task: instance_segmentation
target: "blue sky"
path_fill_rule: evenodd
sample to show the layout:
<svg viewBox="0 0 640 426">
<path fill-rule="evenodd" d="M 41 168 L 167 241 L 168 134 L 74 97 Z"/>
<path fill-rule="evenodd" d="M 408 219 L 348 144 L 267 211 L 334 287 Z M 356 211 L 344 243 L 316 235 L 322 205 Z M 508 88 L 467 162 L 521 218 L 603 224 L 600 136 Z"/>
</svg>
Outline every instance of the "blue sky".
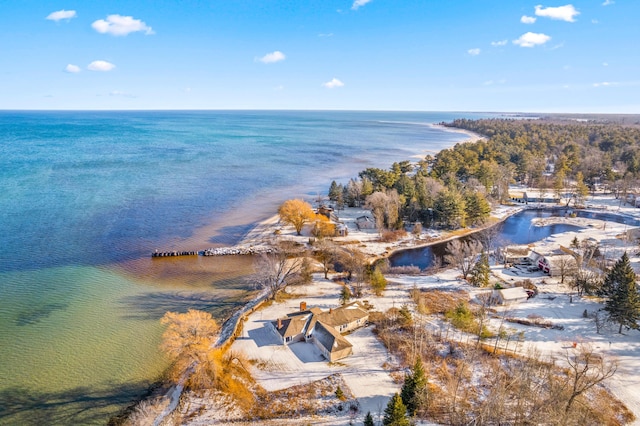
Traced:
<svg viewBox="0 0 640 426">
<path fill-rule="evenodd" d="M 68 1 L 7 0 L 0 2 L 0 109 L 317 109 L 640 113 L 640 0 L 589 0 L 546 3 L 516 0 L 204 0 Z"/>
</svg>

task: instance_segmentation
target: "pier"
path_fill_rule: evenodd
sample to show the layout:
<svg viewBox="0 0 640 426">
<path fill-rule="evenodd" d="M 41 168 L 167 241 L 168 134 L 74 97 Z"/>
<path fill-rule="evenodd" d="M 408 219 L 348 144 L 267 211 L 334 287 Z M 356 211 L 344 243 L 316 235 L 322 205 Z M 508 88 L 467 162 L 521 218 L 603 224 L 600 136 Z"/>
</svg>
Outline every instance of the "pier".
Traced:
<svg viewBox="0 0 640 426">
<path fill-rule="evenodd" d="M 160 252 L 156 250 L 156 251 L 151 254 L 151 257 L 155 258 L 158 257 L 166 257 L 187 256 L 197 256 L 199 253 L 196 251 L 178 251 Z"/>
<path fill-rule="evenodd" d="M 179 256 L 196 256 L 200 255 L 205 256 L 215 256 L 238 255 L 252 255 L 268 253 L 272 253 L 275 251 L 272 247 L 264 246 L 238 246 L 234 247 L 228 247 L 210 248 L 200 251 L 156 251 L 151 254 L 152 258 L 176 257 Z"/>
</svg>

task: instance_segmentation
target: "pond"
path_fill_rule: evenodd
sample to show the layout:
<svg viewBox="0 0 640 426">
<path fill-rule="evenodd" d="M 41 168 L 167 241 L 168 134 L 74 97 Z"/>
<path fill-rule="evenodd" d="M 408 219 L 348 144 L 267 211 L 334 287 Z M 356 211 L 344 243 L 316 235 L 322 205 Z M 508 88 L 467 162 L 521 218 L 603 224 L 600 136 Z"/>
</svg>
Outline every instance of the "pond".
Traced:
<svg viewBox="0 0 640 426">
<path fill-rule="evenodd" d="M 503 222 L 497 225 L 498 232 L 496 240 L 509 244 L 527 244 L 539 241 L 552 235 L 581 229 L 581 227 L 565 224 L 554 224 L 546 226 L 534 226 L 531 221 L 536 218 L 562 217 L 573 214 L 578 217 L 610 221 L 635 227 L 640 226 L 640 220 L 620 215 L 614 213 L 577 210 L 564 208 L 556 209 L 540 209 L 524 210 L 508 218 Z M 417 266 L 423 269 L 433 266 L 435 260 L 444 257 L 447 241 L 427 247 L 406 250 L 395 253 L 389 259 L 391 266 Z M 463 237 L 463 240 L 475 237 L 471 236 Z"/>
</svg>

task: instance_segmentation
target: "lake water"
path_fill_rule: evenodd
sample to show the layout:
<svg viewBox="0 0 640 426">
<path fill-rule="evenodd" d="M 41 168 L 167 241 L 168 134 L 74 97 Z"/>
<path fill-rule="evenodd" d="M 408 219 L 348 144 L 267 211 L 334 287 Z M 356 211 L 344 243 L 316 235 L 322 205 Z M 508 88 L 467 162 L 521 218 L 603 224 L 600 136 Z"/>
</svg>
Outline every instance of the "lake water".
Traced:
<svg viewBox="0 0 640 426">
<path fill-rule="evenodd" d="M 481 118 L 489 114 L 370 112 L 71 112 L 0 112 L 0 349 L 0 424 L 104 424 L 107 418 L 140 396 L 168 365 L 158 348 L 162 331 L 158 319 L 168 310 L 205 309 L 222 319 L 252 295 L 242 277 L 251 267 L 247 260 L 200 258 L 151 260 L 148 255 L 155 249 L 201 249 L 218 244 L 233 244 L 255 222 L 275 213 L 276 206 L 287 198 L 325 193 L 332 179 L 345 182 L 367 166 L 388 168 L 392 162 L 441 150 L 467 138 L 464 134 L 448 132 L 428 125 L 458 117 Z"/>
</svg>

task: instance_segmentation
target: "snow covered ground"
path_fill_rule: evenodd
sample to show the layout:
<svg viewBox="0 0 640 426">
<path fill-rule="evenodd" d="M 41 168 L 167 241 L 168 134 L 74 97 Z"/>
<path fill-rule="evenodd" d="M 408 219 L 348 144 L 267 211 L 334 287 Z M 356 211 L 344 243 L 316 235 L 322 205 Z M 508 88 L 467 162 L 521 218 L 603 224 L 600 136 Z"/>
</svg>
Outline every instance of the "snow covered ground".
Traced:
<svg viewBox="0 0 640 426">
<path fill-rule="evenodd" d="M 394 382 L 390 373 L 397 364 L 368 327 L 358 330 L 345 337 L 353 344 L 353 355 L 333 364 L 328 363 L 311 343 L 297 343 L 287 347 L 280 343 L 267 322 L 299 309 L 300 301 L 306 302 L 308 307 L 318 306 L 323 309 L 338 306 L 340 286 L 315 274 L 313 284 L 288 289 L 296 295 L 282 303 L 275 303 L 250 315 L 244 325 L 243 334 L 233 343 L 231 350 L 243 351 L 253 363 L 252 374 L 266 390 L 277 390 L 314 381 L 339 372 L 361 405 L 360 421 L 367 411 L 377 413 L 384 409 L 389 397 L 399 390 L 400 384 Z M 591 314 L 603 306 L 598 299 L 580 296 L 565 284 L 540 272 L 528 272 L 524 269 L 505 269 L 500 265 L 492 265 L 492 283 L 500 280 L 510 284 L 527 278 L 537 285 L 540 292 L 536 297 L 512 306 L 500 307 L 489 324 L 498 329 L 501 311 L 507 308 L 509 317 L 526 318 L 535 315 L 565 328 L 561 330 L 506 323 L 507 328 L 525 333 L 520 353 L 524 353 L 527 346 L 534 346 L 544 355 L 562 360 L 567 349 L 575 343 L 588 343 L 604 356 L 617 361 L 619 370 L 607 383 L 612 391 L 637 417 L 635 424 L 640 425 L 640 332 L 633 330 L 618 335 L 616 326 L 598 334 L 593 319 L 582 317 L 585 310 Z M 621 237 L 631 228 L 616 223 L 577 218 L 557 219 L 582 227 L 580 231 L 557 234 L 533 244 L 534 249 L 542 251 L 556 249 L 561 245 L 568 247 L 575 236 L 580 240 L 591 238 L 598 241 L 610 258 L 618 259 L 626 249 L 636 271 L 640 271 L 637 243 Z M 475 293 L 485 290 L 473 288 L 460 279 L 456 270 L 447 270 L 434 275 L 404 276 L 387 276 L 390 282 L 383 297 L 366 296 L 376 311 L 384 311 L 410 302 L 408 292 L 412 287 L 464 289 L 473 297 Z M 392 244 L 377 242 L 378 234 L 375 230 L 358 231 L 354 219 L 369 212 L 362 209 L 348 209 L 339 213 L 349 228 L 349 236 L 338 240 L 353 242 L 370 255 L 377 255 L 424 241 L 427 235 L 417 242 L 411 234 L 404 240 Z M 640 218 L 640 209 L 625 205 L 611 196 L 599 196 L 587 199 L 587 205 L 613 213 Z M 247 243 L 256 243 L 266 236 L 273 235 L 274 227 L 280 227 L 283 237 L 307 242 L 308 236 L 296 237 L 292 231 L 272 219 L 253 231 Z M 503 218 L 525 207 L 525 205 L 498 207 L 493 213 L 494 217 Z M 311 424 L 349 424 L 346 416 L 342 418 L 316 418 Z"/>
<path fill-rule="evenodd" d="M 353 345 L 353 355 L 331 364 L 323 357 L 315 345 L 311 343 L 300 342 L 285 346 L 279 341 L 269 322 L 290 313 L 297 311 L 302 301 L 306 302 L 308 308 L 317 307 L 326 310 L 339 306 L 340 285 L 316 275 L 313 284 L 298 286 L 288 289 L 297 296 L 282 303 L 275 303 L 250 315 L 245 323 L 242 335 L 233 343 L 231 350 L 242 351 L 254 365 L 251 372 L 259 384 L 269 391 L 277 390 L 296 385 L 309 383 L 339 372 L 360 404 L 361 412 L 377 412 L 385 407 L 389 398 L 401 387 L 391 379 L 389 368 L 395 365 L 394 361 L 372 332 L 371 327 L 361 328 L 346 336 L 347 340 Z M 369 299 L 377 311 L 408 302 L 408 296 L 404 288 L 392 285 L 384 298 Z"/>
</svg>

